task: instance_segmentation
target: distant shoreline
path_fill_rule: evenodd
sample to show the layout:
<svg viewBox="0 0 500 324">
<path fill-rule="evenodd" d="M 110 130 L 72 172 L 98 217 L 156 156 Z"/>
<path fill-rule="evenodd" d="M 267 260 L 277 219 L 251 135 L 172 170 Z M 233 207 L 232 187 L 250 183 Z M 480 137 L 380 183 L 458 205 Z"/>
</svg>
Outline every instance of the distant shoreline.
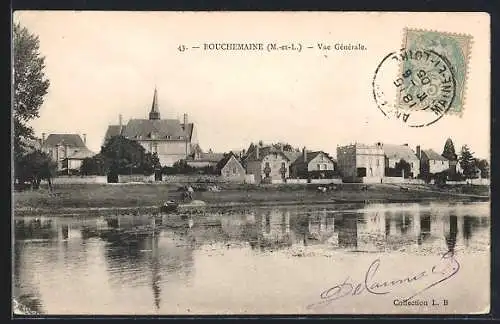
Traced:
<svg viewBox="0 0 500 324">
<path fill-rule="evenodd" d="M 332 205 L 336 206 L 357 204 L 361 205 L 375 203 L 412 203 L 438 201 L 469 202 L 474 201 L 489 201 L 489 186 L 462 186 L 456 185 L 444 189 L 426 185 L 405 186 L 409 190 L 401 190 L 400 186 L 394 185 L 370 185 L 367 191 L 360 190 L 361 186 L 354 184 L 344 184 L 340 190 L 322 193 L 307 188 L 303 186 L 289 186 L 253 187 L 237 186 L 224 188 L 219 192 L 195 192 L 194 199 L 203 201 L 207 204 L 203 208 L 215 209 L 238 208 L 246 207 L 285 206 L 295 205 L 299 206 Z M 145 213 L 156 211 L 162 203 L 168 200 L 177 200 L 180 194 L 177 190 L 177 185 L 170 185 L 161 186 L 149 184 L 118 186 L 94 185 L 72 185 L 58 186 L 55 190 L 56 195 L 50 195 L 46 189 L 14 193 L 14 216 L 27 216 L 41 214 L 47 214 L 57 216 L 84 214 L 97 215 L 120 212 L 124 213 L 128 212 Z M 185 208 L 186 213 L 192 209 Z"/>
</svg>

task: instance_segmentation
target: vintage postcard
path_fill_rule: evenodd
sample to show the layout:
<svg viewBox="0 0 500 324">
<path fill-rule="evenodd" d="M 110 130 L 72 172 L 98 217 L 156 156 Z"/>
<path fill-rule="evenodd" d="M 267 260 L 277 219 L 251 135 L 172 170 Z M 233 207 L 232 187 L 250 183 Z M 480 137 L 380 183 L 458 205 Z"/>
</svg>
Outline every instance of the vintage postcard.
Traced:
<svg viewBox="0 0 500 324">
<path fill-rule="evenodd" d="M 117 12 L 95 11 L 18 11 L 13 14 L 12 35 L 13 115 L 13 313 L 23 315 L 90 315 L 419 314 L 482 314 L 490 312 L 490 17 L 487 13 L 319 12 Z"/>
</svg>

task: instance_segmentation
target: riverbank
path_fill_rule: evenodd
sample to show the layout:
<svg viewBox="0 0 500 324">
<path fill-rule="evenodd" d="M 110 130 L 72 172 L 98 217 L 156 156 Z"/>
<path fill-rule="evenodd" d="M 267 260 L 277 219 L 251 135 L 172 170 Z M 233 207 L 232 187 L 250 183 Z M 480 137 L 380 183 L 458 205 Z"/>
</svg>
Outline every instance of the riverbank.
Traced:
<svg viewBox="0 0 500 324">
<path fill-rule="evenodd" d="M 205 201 L 207 207 L 228 207 L 262 205 L 286 205 L 370 203 L 437 201 L 489 201 L 489 186 L 481 186 L 457 185 L 441 187 L 429 185 L 405 185 L 402 189 L 400 185 L 380 184 L 369 185 L 365 191 L 361 184 L 343 184 L 340 189 L 323 193 L 318 191 L 316 186 L 292 185 L 274 185 L 262 186 L 233 184 L 220 186 L 220 191 L 195 191 L 193 199 Z M 98 212 L 109 210 L 114 211 L 140 210 L 146 212 L 151 209 L 155 209 L 167 200 L 178 200 L 180 196 L 178 184 L 134 184 L 118 185 L 96 184 L 57 185 L 52 194 L 45 188 L 33 191 L 15 192 L 13 199 L 15 215 L 21 215 L 41 213 L 58 214 L 64 214 L 81 211 Z"/>
</svg>

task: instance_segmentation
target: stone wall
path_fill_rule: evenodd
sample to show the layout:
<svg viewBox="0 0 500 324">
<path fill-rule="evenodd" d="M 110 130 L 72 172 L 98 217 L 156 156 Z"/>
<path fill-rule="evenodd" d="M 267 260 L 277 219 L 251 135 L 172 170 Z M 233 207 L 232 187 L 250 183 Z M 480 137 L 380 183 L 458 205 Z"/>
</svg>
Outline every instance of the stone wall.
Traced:
<svg viewBox="0 0 500 324">
<path fill-rule="evenodd" d="M 55 184 L 103 184 L 107 183 L 107 177 L 105 176 L 59 176 L 52 179 L 52 183 Z M 42 182 L 46 183 L 46 180 Z"/>
<path fill-rule="evenodd" d="M 151 183 L 155 181 L 155 177 L 154 174 L 149 176 L 144 175 L 140 174 L 134 174 L 130 175 L 119 175 L 118 178 L 118 182 L 121 183 L 140 182 L 147 183 Z"/>
<path fill-rule="evenodd" d="M 337 184 L 341 184 L 343 180 L 336 178 L 333 179 L 311 179 L 310 182 L 312 184 L 330 184 L 332 183 Z"/>
</svg>

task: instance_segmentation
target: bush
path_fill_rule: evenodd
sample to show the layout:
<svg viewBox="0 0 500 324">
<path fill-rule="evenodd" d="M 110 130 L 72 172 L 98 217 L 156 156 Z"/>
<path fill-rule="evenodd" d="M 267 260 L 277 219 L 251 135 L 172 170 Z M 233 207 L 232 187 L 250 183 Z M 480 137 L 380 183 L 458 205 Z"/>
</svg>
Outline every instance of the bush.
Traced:
<svg viewBox="0 0 500 324">
<path fill-rule="evenodd" d="M 444 171 L 432 175 L 432 177 L 435 181 L 435 184 L 441 185 L 446 183 L 447 176 L 448 176 L 446 171 Z"/>
<path fill-rule="evenodd" d="M 23 156 L 16 162 L 15 169 L 15 176 L 19 183 L 31 183 L 32 189 L 38 189 L 42 179 L 47 179 L 51 188 L 51 180 L 56 174 L 57 165 L 52 160 L 46 153 L 37 150 Z"/>
<path fill-rule="evenodd" d="M 463 181 L 467 179 L 461 174 L 459 173 L 454 173 L 452 174 L 448 174 L 447 180 L 452 181 Z"/>
</svg>

